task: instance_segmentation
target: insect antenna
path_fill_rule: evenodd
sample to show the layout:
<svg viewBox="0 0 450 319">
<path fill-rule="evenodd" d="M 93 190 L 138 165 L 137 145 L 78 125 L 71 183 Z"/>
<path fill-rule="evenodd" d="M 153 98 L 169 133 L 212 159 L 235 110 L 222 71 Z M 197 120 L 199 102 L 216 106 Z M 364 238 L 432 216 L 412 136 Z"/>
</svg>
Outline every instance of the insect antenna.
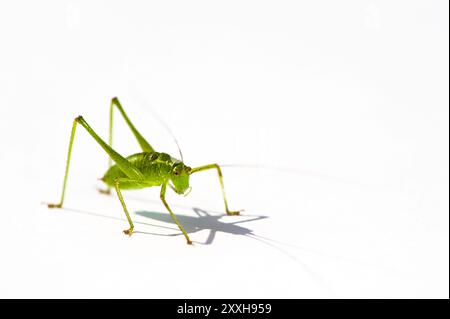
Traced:
<svg viewBox="0 0 450 319">
<path fill-rule="evenodd" d="M 152 113 L 155 118 L 166 130 L 171 136 L 176 145 L 182 162 L 184 162 L 183 155 L 177 139 L 168 125 L 158 116 L 154 110 L 150 109 Z"/>
<path fill-rule="evenodd" d="M 181 161 L 184 162 L 183 155 L 177 139 L 172 131 L 165 121 L 159 115 L 149 103 L 143 99 L 141 95 L 138 93 L 136 89 L 134 89 L 135 92 L 138 97 L 139 103 L 137 104 L 144 105 L 145 105 L 145 110 L 150 112 L 157 122 L 163 126 L 165 130 L 169 133 L 176 145 L 180 156 Z"/>
</svg>

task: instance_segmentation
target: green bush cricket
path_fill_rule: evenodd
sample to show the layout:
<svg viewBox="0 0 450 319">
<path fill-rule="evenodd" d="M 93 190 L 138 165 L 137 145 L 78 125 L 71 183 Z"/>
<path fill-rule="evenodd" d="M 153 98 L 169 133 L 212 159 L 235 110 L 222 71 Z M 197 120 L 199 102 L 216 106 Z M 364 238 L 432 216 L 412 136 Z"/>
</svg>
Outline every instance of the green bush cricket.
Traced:
<svg viewBox="0 0 450 319">
<path fill-rule="evenodd" d="M 167 185 L 178 194 L 187 195 L 190 191 L 189 183 L 190 175 L 199 172 L 212 169 L 217 171 L 227 215 L 239 215 L 241 211 L 230 211 L 225 192 L 221 168 L 218 164 L 210 164 L 192 168 L 184 164 L 180 150 L 181 161 L 163 152 L 156 152 L 134 126 L 125 112 L 119 100 L 115 97 L 111 101 L 110 105 L 109 134 L 109 144 L 102 140 L 80 115 L 74 119 L 71 132 L 62 191 L 60 202 L 56 204 L 47 204 L 49 208 L 62 208 L 64 201 L 73 143 L 77 125 L 80 124 L 104 150 L 109 155 L 109 168 L 100 180 L 106 184 L 108 188 L 99 192 L 110 194 L 110 189 L 114 187 L 128 221 L 130 228 L 122 231 L 130 237 L 135 229 L 120 189 L 126 190 L 141 189 L 156 186 L 161 186 L 160 199 L 185 237 L 188 244 L 192 244 L 192 242 L 165 199 Z M 121 155 L 112 148 L 113 107 L 118 109 L 143 151 L 127 157 Z"/>
</svg>

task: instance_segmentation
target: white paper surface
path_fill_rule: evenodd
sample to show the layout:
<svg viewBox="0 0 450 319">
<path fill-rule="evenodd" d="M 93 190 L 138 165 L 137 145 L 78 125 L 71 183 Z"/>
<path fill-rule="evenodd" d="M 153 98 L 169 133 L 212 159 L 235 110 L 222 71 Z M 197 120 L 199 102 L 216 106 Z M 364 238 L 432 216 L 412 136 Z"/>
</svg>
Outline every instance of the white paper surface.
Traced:
<svg viewBox="0 0 450 319">
<path fill-rule="evenodd" d="M 449 297 L 448 105 L 448 3 L 444 1 L 273 1 L 135 1 L 7 1 L 0 3 L 0 164 L 1 170 L 0 297 L 277 298 L 382 298 Z M 107 156 L 81 127 L 77 130 L 64 210 L 50 210 L 40 203 L 59 200 L 72 119 L 81 114 L 101 137 L 107 140 L 109 99 L 118 96 L 135 125 L 156 149 L 177 156 L 176 145 L 149 109 L 157 111 L 178 138 L 187 165 L 195 166 L 212 163 L 246 165 L 223 167 L 224 179 L 231 209 L 246 209 L 241 217 L 224 216 L 218 178 L 212 170 L 191 177 L 192 192 L 186 199 L 170 192 L 168 200 L 195 244 L 189 247 L 159 200 L 159 188 L 123 193 L 136 225 L 136 232 L 130 239 L 121 232 L 128 227 L 120 203 L 114 194 L 109 197 L 97 194 L 98 180 L 107 168 Z M 138 145 L 116 112 L 114 146 L 123 156 L 139 151 Z"/>
</svg>

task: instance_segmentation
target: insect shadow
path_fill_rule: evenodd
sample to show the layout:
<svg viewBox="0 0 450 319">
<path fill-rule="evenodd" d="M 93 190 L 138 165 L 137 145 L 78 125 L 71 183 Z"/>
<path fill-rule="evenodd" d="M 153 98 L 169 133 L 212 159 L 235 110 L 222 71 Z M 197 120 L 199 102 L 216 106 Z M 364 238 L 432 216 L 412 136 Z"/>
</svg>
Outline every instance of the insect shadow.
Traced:
<svg viewBox="0 0 450 319">
<path fill-rule="evenodd" d="M 275 244 L 277 241 L 269 238 L 257 235 L 250 229 L 236 224 L 265 219 L 269 217 L 262 215 L 244 215 L 253 218 L 227 223 L 220 221 L 221 218 L 227 216 L 226 214 L 214 215 L 209 214 L 206 210 L 201 209 L 197 207 L 190 207 L 196 213 L 197 217 L 182 215 L 177 215 L 177 217 L 184 226 L 186 233 L 193 233 L 205 230 L 211 230 L 205 242 L 193 241 L 197 244 L 208 245 L 213 242 L 217 232 L 223 232 L 236 235 L 240 235 L 251 238 L 268 246 L 278 251 L 293 260 L 302 267 L 305 272 L 309 274 L 314 281 L 315 281 L 328 292 L 333 293 L 328 284 L 306 264 L 291 253 Z M 163 222 L 175 224 L 172 218 L 167 213 L 144 211 L 136 211 L 136 215 Z M 176 236 L 183 235 L 181 232 L 174 234 L 167 234 L 163 236 Z M 135 231 L 135 233 L 152 234 L 140 231 Z M 280 244 L 286 245 L 285 243 L 277 242 Z"/>
<path fill-rule="evenodd" d="M 212 244 L 217 232 L 223 232 L 231 234 L 244 236 L 255 240 L 274 249 L 293 260 L 321 286 L 328 291 L 332 290 L 327 283 L 306 264 L 288 251 L 280 246 L 290 246 L 296 248 L 303 249 L 302 247 L 298 247 L 290 244 L 281 242 L 255 234 L 251 229 L 236 224 L 265 219 L 269 216 L 244 215 L 252 218 L 244 220 L 238 220 L 234 222 L 228 223 L 220 221 L 227 214 L 211 215 L 205 210 L 195 207 L 189 207 L 196 213 L 197 217 L 182 215 L 177 215 L 179 221 L 185 225 L 185 230 L 189 233 L 193 233 L 205 230 L 211 230 L 205 242 L 193 241 L 198 244 L 205 245 Z M 136 221 L 135 224 L 164 229 L 169 231 L 173 231 L 176 233 L 168 233 L 150 232 L 138 230 L 134 231 L 134 234 L 143 234 L 155 236 L 167 236 L 167 237 L 183 235 L 178 228 L 159 225 L 140 221 Z M 137 211 L 136 215 L 162 222 L 175 224 L 172 218 L 166 213 L 161 212 Z M 110 216 L 99 213 L 65 207 L 64 211 L 101 218 L 105 218 L 125 222 L 124 218 Z M 185 208 L 188 206 L 176 205 Z M 140 200 L 138 197 L 134 199 Z"/>
<path fill-rule="evenodd" d="M 227 223 L 219 220 L 227 216 L 226 214 L 216 215 L 211 215 L 205 210 L 196 207 L 192 207 L 192 210 L 196 213 L 197 217 L 182 215 L 177 215 L 177 217 L 184 226 L 187 233 L 195 233 L 204 230 L 210 230 L 209 234 L 205 242 L 199 244 L 210 245 L 214 240 L 217 232 L 222 232 L 236 235 L 249 236 L 255 235 L 251 229 L 250 229 L 237 224 L 269 218 L 266 216 L 250 216 L 254 218 Z M 138 211 L 134 214 L 147 218 L 163 222 L 175 224 L 170 215 L 160 212 Z M 172 234 L 172 236 L 182 235 L 182 233 Z M 146 233 L 141 231 L 135 231 L 135 233 Z"/>
</svg>

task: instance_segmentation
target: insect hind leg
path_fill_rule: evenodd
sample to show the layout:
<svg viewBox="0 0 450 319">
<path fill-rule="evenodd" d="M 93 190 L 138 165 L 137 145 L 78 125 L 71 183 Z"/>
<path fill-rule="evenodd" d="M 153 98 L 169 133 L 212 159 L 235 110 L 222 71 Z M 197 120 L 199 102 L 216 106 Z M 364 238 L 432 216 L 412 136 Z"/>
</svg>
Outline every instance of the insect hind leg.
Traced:
<svg viewBox="0 0 450 319">
<path fill-rule="evenodd" d="M 74 119 L 70 138 L 69 147 L 67 156 L 65 173 L 61 196 L 59 203 L 51 204 L 47 204 L 49 208 L 61 208 L 64 202 L 67 182 L 70 164 L 72 150 L 77 124 L 82 125 L 87 131 L 105 151 L 110 157 L 117 165 L 120 169 L 128 178 L 138 180 L 143 179 L 142 173 L 135 167 L 125 158 L 118 153 L 103 141 L 88 124 L 81 116 L 80 116 Z"/>
<path fill-rule="evenodd" d="M 117 97 L 111 99 L 110 107 L 109 120 L 109 146 L 112 147 L 113 139 L 113 116 L 114 106 L 116 106 L 122 116 L 138 142 L 141 148 L 144 152 L 148 152 L 150 153 L 155 152 L 153 148 L 135 127 L 124 110 L 122 106 Z M 108 186 L 106 189 L 97 189 L 101 194 L 110 195 L 111 193 L 111 187 Z M 108 162 L 108 167 L 111 167 L 113 163 L 111 157 L 109 157 Z"/>
</svg>

